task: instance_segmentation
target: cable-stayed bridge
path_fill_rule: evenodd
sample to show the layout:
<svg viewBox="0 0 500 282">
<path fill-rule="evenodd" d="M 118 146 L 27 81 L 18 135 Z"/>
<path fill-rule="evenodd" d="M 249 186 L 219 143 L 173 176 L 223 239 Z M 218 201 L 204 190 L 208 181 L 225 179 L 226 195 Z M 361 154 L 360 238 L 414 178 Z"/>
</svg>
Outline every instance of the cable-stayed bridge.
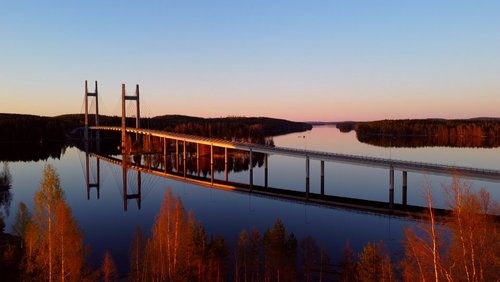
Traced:
<svg viewBox="0 0 500 282">
<path fill-rule="evenodd" d="M 89 94 L 86 81 L 85 92 L 85 129 L 84 140 L 91 141 L 91 132 L 95 132 L 95 139 L 99 139 L 99 132 L 121 132 L 121 150 L 123 155 L 122 160 L 127 160 L 126 155 L 134 154 L 149 154 L 153 153 L 163 155 L 166 174 L 168 150 L 172 148 L 168 144 L 175 143 L 174 148 L 177 161 L 181 160 L 183 172 L 179 168 L 179 162 L 177 162 L 176 175 L 189 181 L 199 184 L 199 180 L 188 176 L 186 162 L 189 158 L 198 160 L 203 151 L 210 158 L 210 180 L 203 183 L 204 184 L 221 186 L 222 184 L 214 179 L 214 159 L 215 151 L 224 151 L 225 169 L 225 181 L 229 183 L 227 166 L 229 150 L 232 152 L 237 151 L 244 153 L 250 160 L 248 183 L 238 184 L 252 192 L 254 185 L 252 159 L 255 153 L 264 154 L 264 184 L 261 188 L 268 188 L 269 171 L 268 166 L 268 155 L 280 155 L 305 159 L 305 183 L 304 192 L 293 197 L 301 197 L 308 202 L 313 195 L 310 191 L 310 160 L 320 161 L 320 196 L 325 195 L 325 162 L 339 162 L 357 165 L 384 168 L 389 170 L 388 197 L 387 209 L 392 210 L 400 204 L 395 204 L 394 197 L 394 186 L 395 170 L 402 172 L 402 194 L 401 207 L 407 206 L 407 178 L 408 172 L 456 176 L 496 182 L 500 180 L 500 170 L 487 169 L 420 162 L 335 153 L 318 151 L 269 146 L 182 134 L 158 130 L 140 128 L 139 86 L 137 84 L 135 95 L 131 96 L 126 95 L 125 85 L 122 85 L 122 126 L 99 126 L 98 110 L 96 106 L 95 125 L 89 125 L 87 104 L 88 97 L 98 98 L 96 81 L 96 91 Z M 128 99 L 136 102 L 135 116 L 136 120 L 135 127 L 126 127 L 126 110 L 125 103 Z M 142 144 L 148 144 L 147 147 L 133 153 L 129 139 L 134 138 Z M 327 201 L 329 197 L 323 197 L 322 201 Z"/>
</svg>

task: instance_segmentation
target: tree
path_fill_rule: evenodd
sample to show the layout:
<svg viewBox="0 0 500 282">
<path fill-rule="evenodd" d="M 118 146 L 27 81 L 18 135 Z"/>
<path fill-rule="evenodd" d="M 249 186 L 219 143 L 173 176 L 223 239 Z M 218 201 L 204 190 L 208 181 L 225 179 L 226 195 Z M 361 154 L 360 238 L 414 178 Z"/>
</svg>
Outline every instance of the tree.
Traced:
<svg viewBox="0 0 500 282">
<path fill-rule="evenodd" d="M 198 222 L 195 226 L 193 230 L 193 247 L 192 261 L 194 270 L 196 270 L 195 276 L 198 278 L 198 281 L 202 281 L 205 276 L 205 271 L 207 247 L 207 243 L 206 234 L 202 223 Z"/>
<path fill-rule="evenodd" d="M 47 165 L 44 171 L 44 175 L 39 190 L 35 193 L 34 208 L 34 214 L 31 221 L 27 226 L 24 232 L 25 250 L 25 268 L 27 276 L 31 279 L 48 279 L 49 281 L 60 280 L 78 281 L 80 277 L 81 272 L 85 255 L 83 249 L 83 235 L 71 213 L 71 209 L 67 205 L 64 200 L 64 194 L 60 186 L 59 178 L 55 170 L 51 165 Z"/>
<path fill-rule="evenodd" d="M 343 249 L 340 263 L 341 281 L 355 281 L 356 279 L 356 272 L 357 274 L 356 265 L 356 261 L 355 252 L 352 248 L 349 242 L 346 242 L 346 243 Z"/>
<path fill-rule="evenodd" d="M 253 229 L 250 233 L 249 244 L 248 259 L 247 257 L 248 263 L 248 270 L 250 274 L 250 281 L 261 281 L 261 263 L 260 259 L 261 253 L 262 242 L 259 231 L 257 229 Z"/>
<path fill-rule="evenodd" d="M 453 233 L 449 252 L 450 264 L 456 266 L 449 270 L 452 277 L 463 277 L 468 281 L 490 281 L 498 278 L 498 269 L 500 269 L 500 231 L 493 217 L 487 214 L 499 214 L 499 210 L 497 205 L 491 201 L 489 194 L 483 189 L 476 193 L 472 192 L 471 187 L 467 184 L 462 182 L 459 177 L 454 177 L 452 184 L 447 190 L 451 190 L 453 214 L 453 220 L 448 222 L 446 226 Z"/>
<path fill-rule="evenodd" d="M 263 241 L 264 245 L 265 267 L 265 280 L 295 280 L 295 266 L 297 251 L 297 241 L 293 233 L 287 234 L 284 226 L 279 218 L 277 218 L 272 229 L 269 229 L 265 232 Z"/>
<path fill-rule="evenodd" d="M 159 213 L 152 228 L 151 238 L 147 240 L 145 258 L 145 273 L 153 280 L 158 280 L 162 281 L 176 279 L 185 279 L 191 276 L 188 264 L 189 259 L 188 248 L 189 243 L 192 239 L 193 233 L 189 233 L 188 222 L 186 214 L 180 198 L 174 198 L 171 190 L 169 189 L 166 194 Z"/>
<path fill-rule="evenodd" d="M 73 218 L 71 210 L 64 200 L 62 200 L 57 204 L 56 213 L 56 220 L 54 238 L 54 246 L 55 256 L 57 264 L 55 268 L 55 273 L 59 273 L 60 281 L 78 281 L 82 270 L 84 257 L 85 257 L 83 245 L 83 233 L 79 228 L 75 219 Z"/>
<path fill-rule="evenodd" d="M 490 215 L 499 213 L 497 204 L 491 201 L 488 193 L 482 190 L 477 193 L 471 191 L 470 186 L 460 181 L 459 177 L 454 177 L 451 186 L 446 188 L 451 197 L 452 217 L 444 224 L 436 224 L 432 210 L 432 204 L 429 191 L 427 195 L 429 209 L 428 224 L 422 224 L 418 230 L 406 229 L 405 234 L 404 244 L 405 256 L 401 263 L 405 280 L 439 280 L 492 281 L 497 279 L 500 266 L 500 233 L 495 217 Z M 444 235 L 448 240 L 446 245 L 443 239 Z"/>
<path fill-rule="evenodd" d="M 301 252 L 302 266 L 303 277 L 304 281 L 312 281 L 314 269 L 316 264 L 318 264 L 318 259 L 320 255 L 319 250 L 315 240 L 311 236 L 307 236 L 307 237 L 301 240 L 300 245 Z"/>
<path fill-rule="evenodd" d="M 104 281 L 107 282 L 118 281 L 118 273 L 113 259 L 109 251 L 107 249 L 104 254 L 104 256 L 101 268 L 102 276 Z"/>
<path fill-rule="evenodd" d="M 140 227 L 137 227 L 133 239 L 132 244 L 130 248 L 130 276 L 132 281 L 141 281 L 143 277 L 142 276 L 144 271 L 143 270 L 144 253 L 146 246 L 146 240 L 144 236 Z"/>
<path fill-rule="evenodd" d="M 12 226 L 12 229 L 13 235 L 18 236 L 24 238 L 25 236 L 26 231 L 27 227 L 31 220 L 31 214 L 29 210 L 24 202 L 20 202 L 18 206 L 18 209 L 16 215 L 15 222 Z"/>
<path fill-rule="evenodd" d="M 242 230 L 240 233 L 235 259 L 235 281 L 247 281 L 248 259 L 249 245 L 248 234 L 246 230 Z"/>
<path fill-rule="evenodd" d="M 5 162 L 3 166 L 3 170 L 0 173 L 0 187 L 3 186 L 10 185 L 12 181 L 12 176 L 9 169 L 8 162 Z"/>
<path fill-rule="evenodd" d="M 228 249 L 222 236 L 218 235 L 212 237 L 208 245 L 208 269 L 207 273 L 208 281 L 225 281 L 226 279 L 225 275 L 228 255 Z"/>
<path fill-rule="evenodd" d="M 394 276 L 390 259 L 389 254 L 385 251 L 385 247 L 382 242 L 375 244 L 369 242 L 363 249 L 359 254 L 359 260 L 357 265 L 358 275 L 358 279 L 362 281 L 390 281 L 394 280 Z"/>
</svg>

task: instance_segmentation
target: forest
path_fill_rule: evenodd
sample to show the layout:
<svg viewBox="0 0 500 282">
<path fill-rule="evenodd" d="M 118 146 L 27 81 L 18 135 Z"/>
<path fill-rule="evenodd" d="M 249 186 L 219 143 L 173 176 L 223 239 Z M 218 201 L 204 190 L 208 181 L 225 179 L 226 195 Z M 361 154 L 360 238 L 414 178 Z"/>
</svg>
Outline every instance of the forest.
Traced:
<svg viewBox="0 0 500 282">
<path fill-rule="evenodd" d="M 167 115 L 150 118 L 141 118 L 141 127 L 150 129 L 165 130 L 173 132 L 232 140 L 255 142 L 264 142 L 265 137 L 308 130 L 313 127 L 309 124 L 278 119 L 259 117 L 202 118 L 176 115 Z M 53 117 L 47 117 L 31 115 L 9 114 L 0 114 L 0 142 L 10 142 L 43 143 L 49 141 L 65 142 L 69 139 L 81 139 L 81 135 L 76 134 L 75 129 L 84 126 L 84 116 L 80 114 L 72 114 Z M 121 126 L 121 117 L 99 116 L 99 125 Z M 127 118 L 127 126 L 135 126 L 135 119 Z M 89 123 L 94 124 L 95 115 L 89 115 Z"/>
<path fill-rule="evenodd" d="M 23 202 L 19 204 L 11 234 L 4 234 L 5 226 L 0 216 L 0 274 L 4 281 L 116 281 L 123 279 L 134 281 L 422 281 L 426 280 L 495 281 L 500 276 L 500 236 L 497 217 L 489 216 L 499 214 L 499 207 L 484 190 L 473 192 L 469 186 L 456 176 L 448 187 L 452 216 L 438 222 L 432 211 L 431 188 L 427 188 L 428 213 L 417 219 L 419 226 L 406 229 L 402 243 L 403 253 L 398 255 L 390 252 L 383 242 L 368 242 L 358 253 L 347 243 L 342 251 L 340 261 L 332 261 L 326 251 L 312 237 L 298 238 L 277 218 L 274 225 L 263 231 L 255 229 L 241 231 L 234 246 L 230 246 L 227 239 L 217 234 L 207 234 L 202 222 L 196 219 L 193 211 L 186 211 L 180 197 L 175 197 L 170 189 L 166 190 L 165 197 L 151 229 L 146 232 L 137 228 L 129 249 L 129 272 L 119 274 L 110 251 L 102 253 L 102 261 L 99 267 L 92 267 L 86 259 L 92 246 L 84 245 L 84 236 L 66 201 L 57 173 L 51 165 L 46 165 L 39 189 L 35 194 L 31 211 Z"/>
<path fill-rule="evenodd" d="M 338 123 L 337 126 L 342 132 L 356 131 L 357 138 L 361 142 L 384 147 L 411 147 L 434 146 L 461 147 L 471 147 L 492 148 L 500 146 L 500 119 L 488 118 L 483 119 L 452 120 L 436 119 L 404 120 L 387 120 L 367 122 L 346 122 Z"/>
</svg>

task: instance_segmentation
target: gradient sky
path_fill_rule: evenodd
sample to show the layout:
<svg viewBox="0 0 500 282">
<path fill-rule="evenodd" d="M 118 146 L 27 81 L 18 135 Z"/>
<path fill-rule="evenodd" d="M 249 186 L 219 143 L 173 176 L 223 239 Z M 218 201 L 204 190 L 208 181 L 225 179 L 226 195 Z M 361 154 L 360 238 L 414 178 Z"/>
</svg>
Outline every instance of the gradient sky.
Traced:
<svg viewBox="0 0 500 282">
<path fill-rule="evenodd" d="M 101 113 L 120 115 L 121 84 L 125 83 L 130 93 L 140 84 L 143 115 L 181 114 L 208 117 L 235 116 L 267 116 L 297 120 L 358 120 L 441 117 L 446 118 L 466 118 L 482 116 L 500 116 L 500 1 L 422 0 L 408 1 L 368 0 L 318 1 L 314 0 L 292 1 L 257 0 L 197 1 L 2 1 L 0 9 L 0 112 L 52 115 L 82 112 L 84 81 L 99 81 Z"/>
</svg>

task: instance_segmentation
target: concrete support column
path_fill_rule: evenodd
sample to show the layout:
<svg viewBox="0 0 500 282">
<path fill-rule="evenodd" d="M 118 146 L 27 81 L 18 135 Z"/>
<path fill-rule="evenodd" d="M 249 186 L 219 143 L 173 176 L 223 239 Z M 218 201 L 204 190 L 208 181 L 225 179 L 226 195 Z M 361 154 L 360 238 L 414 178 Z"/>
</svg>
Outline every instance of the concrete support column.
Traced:
<svg viewBox="0 0 500 282">
<path fill-rule="evenodd" d="M 163 152 L 164 168 L 164 172 L 167 173 L 167 160 L 168 162 L 167 157 L 167 138 L 163 138 Z"/>
<path fill-rule="evenodd" d="M 100 159 L 96 158 L 97 164 L 96 162 L 97 168 L 97 181 L 96 185 L 97 193 L 97 199 L 100 199 Z"/>
<path fill-rule="evenodd" d="M 250 149 L 249 154 L 249 179 L 250 189 L 253 189 L 253 156 L 252 149 Z"/>
<path fill-rule="evenodd" d="M 84 141 L 88 141 L 89 134 L 88 121 L 88 84 L 86 79 L 85 82 L 85 107 L 84 126 Z"/>
<path fill-rule="evenodd" d="M 124 159 L 122 161 L 122 173 L 123 191 L 123 197 L 124 211 L 127 211 L 127 171 L 126 157 L 127 156 L 123 155 Z"/>
<path fill-rule="evenodd" d="M 142 184 L 141 173 L 142 172 L 138 171 L 138 192 L 136 193 L 138 193 L 137 197 L 138 196 L 137 200 L 138 206 L 139 211 L 141 208 L 142 196 L 141 192 L 142 188 Z"/>
<path fill-rule="evenodd" d="M 197 172 L 197 176 L 200 176 L 200 166 L 199 149 L 199 145 L 201 144 L 197 143 L 196 144 L 196 158 Z"/>
<path fill-rule="evenodd" d="M 402 178 L 402 204 L 406 206 L 407 204 L 407 171 L 403 171 Z"/>
<path fill-rule="evenodd" d="M 391 165 L 390 169 L 389 190 L 389 208 L 392 209 L 394 204 L 394 169 L 392 165 Z"/>
<path fill-rule="evenodd" d="M 266 188 L 268 188 L 268 154 L 265 154 L 264 165 L 265 165 L 264 172 L 264 183 L 265 181 L 264 186 Z"/>
<path fill-rule="evenodd" d="M 320 182 L 321 194 L 322 195 L 324 195 L 324 191 L 325 177 L 325 167 L 323 159 L 321 162 Z"/>
<path fill-rule="evenodd" d="M 96 108 L 95 121 L 95 125 L 98 126 L 99 126 L 99 115 L 98 90 L 97 81 L 95 81 L 95 102 Z M 96 136 L 97 148 L 99 152 L 100 150 L 100 133 L 98 129 L 96 132 Z"/>
<path fill-rule="evenodd" d="M 186 142 L 184 139 L 183 144 L 183 168 L 184 178 L 186 178 L 187 170 L 187 159 Z"/>
<path fill-rule="evenodd" d="M 153 151 L 153 147 L 152 143 L 151 134 L 147 134 L 148 140 L 149 151 L 147 152 L 145 152 L 151 154 Z"/>
<path fill-rule="evenodd" d="M 121 126 L 122 124 L 121 133 L 121 137 L 122 151 L 122 155 L 126 150 L 125 146 L 126 138 L 126 106 L 125 108 L 126 102 L 126 97 L 125 84 L 122 84 L 122 119 Z"/>
<path fill-rule="evenodd" d="M 140 107 L 139 90 L 139 86 L 137 83 L 136 88 L 136 128 L 140 128 Z"/>
<path fill-rule="evenodd" d="M 177 139 L 175 145 L 176 149 L 176 153 L 175 155 L 176 161 L 175 160 L 176 167 L 176 173 L 179 173 L 179 146 L 178 141 Z"/>
<path fill-rule="evenodd" d="M 228 182 L 228 149 L 227 147 L 223 148 L 225 149 L 225 181 Z"/>
<path fill-rule="evenodd" d="M 309 199 L 310 181 L 310 160 L 308 156 L 306 156 L 306 169 L 305 167 L 306 173 L 306 197 L 307 201 Z"/>
<path fill-rule="evenodd" d="M 210 163 L 211 173 L 210 171 L 211 177 L 211 183 L 213 186 L 214 180 L 214 159 L 213 148 L 213 144 L 211 144 L 210 151 Z"/>
<path fill-rule="evenodd" d="M 89 155 L 87 152 L 86 157 L 86 180 L 87 196 L 88 201 L 90 198 L 90 168 L 89 159 Z"/>
</svg>

